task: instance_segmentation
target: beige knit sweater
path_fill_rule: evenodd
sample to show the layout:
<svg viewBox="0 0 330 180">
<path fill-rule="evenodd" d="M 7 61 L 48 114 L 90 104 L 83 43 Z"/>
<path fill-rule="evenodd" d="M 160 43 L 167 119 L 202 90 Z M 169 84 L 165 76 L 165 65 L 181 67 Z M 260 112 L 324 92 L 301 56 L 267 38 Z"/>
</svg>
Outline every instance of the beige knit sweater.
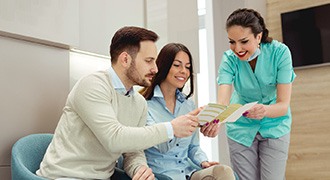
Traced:
<svg viewBox="0 0 330 180">
<path fill-rule="evenodd" d="M 145 127 L 147 112 L 147 104 L 143 97 L 138 93 L 128 97 L 120 94 L 115 91 L 111 83 L 111 79 L 107 71 L 102 71 L 87 76 L 78 81 L 72 90 L 69 95 L 61 117 L 54 134 L 54 137 L 48 148 L 38 171 L 37 175 L 52 179 L 63 177 L 68 177 L 86 179 L 107 179 L 113 174 L 114 170 L 115 162 L 123 152 L 125 157 L 124 164 L 124 168 L 130 177 L 132 177 L 137 167 L 142 164 L 146 165 L 145 157 L 142 150 L 163 142 L 168 140 L 167 132 L 164 124 L 160 124 Z"/>
</svg>

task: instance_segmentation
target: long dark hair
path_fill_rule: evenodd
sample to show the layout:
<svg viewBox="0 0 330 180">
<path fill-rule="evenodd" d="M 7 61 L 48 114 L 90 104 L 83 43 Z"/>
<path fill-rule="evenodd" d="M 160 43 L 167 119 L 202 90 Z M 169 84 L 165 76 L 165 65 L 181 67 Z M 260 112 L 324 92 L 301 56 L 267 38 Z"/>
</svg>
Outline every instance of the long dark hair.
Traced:
<svg viewBox="0 0 330 180">
<path fill-rule="evenodd" d="M 182 51 L 186 53 L 189 57 L 190 64 L 191 64 L 189 69 L 190 71 L 190 91 L 186 98 L 187 99 L 191 96 L 193 95 L 194 87 L 193 63 L 192 56 L 190 52 L 187 47 L 182 44 L 178 43 L 169 43 L 162 48 L 157 58 L 156 63 L 158 68 L 158 72 L 155 76 L 152 82 L 151 86 L 143 88 L 140 92 L 145 98 L 145 99 L 150 100 L 153 96 L 154 89 L 156 85 L 160 85 L 166 78 L 169 72 L 175 58 L 178 52 Z M 178 89 L 181 91 L 182 92 L 183 87 Z"/>
<path fill-rule="evenodd" d="M 226 26 L 227 31 L 230 27 L 231 27 L 235 25 L 241 26 L 245 28 L 251 28 L 251 30 L 255 37 L 260 33 L 262 32 L 262 36 L 261 41 L 263 43 L 269 43 L 272 41 L 272 37 L 268 37 L 269 31 L 266 27 L 264 20 L 260 14 L 256 11 L 252 9 L 242 8 L 244 9 L 239 9 L 235 10 L 232 14 L 231 13 L 227 19 Z"/>
</svg>

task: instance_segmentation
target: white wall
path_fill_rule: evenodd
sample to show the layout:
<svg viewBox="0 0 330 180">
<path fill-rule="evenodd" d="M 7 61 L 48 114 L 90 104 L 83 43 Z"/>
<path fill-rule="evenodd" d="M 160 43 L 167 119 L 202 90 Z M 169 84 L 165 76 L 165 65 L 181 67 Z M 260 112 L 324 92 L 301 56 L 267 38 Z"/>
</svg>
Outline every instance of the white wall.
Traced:
<svg viewBox="0 0 330 180">
<path fill-rule="evenodd" d="M 120 28 L 124 26 L 138 26 L 145 27 L 144 8 L 144 0 L 99 0 L 95 1 L 87 0 L 79 0 L 79 23 L 78 27 L 79 31 L 79 46 L 76 48 L 81 50 L 95 53 L 108 56 L 109 54 L 109 49 L 110 41 L 114 33 Z"/>
<path fill-rule="evenodd" d="M 46 0 L 42 1 L 34 0 L 26 0 L 22 1 L 18 0 L 0 0 L 0 31 L 22 36 L 32 39 L 37 39 L 55 43 L 75 46 L 79 45 L 79 0 Z"/>
<path fill-rule="evenodd" d="M 159 41 L 157 42 L 157 46 L 159 50 L 165 45 L 170 42 L 178 42 L 184 44 L 191 52 L 193 57 L 194 63 L 195 73 L 199 73 L 199 61 L 198 26 L 198 21 L 197 0 L 166 0 L 168 1 L 160 0 L 146 0 L 147 24 L 146 22 L 147 27 L 155 31 L 160 37 Z"/>
<path fill-rule="evenodd" d="M 111 65 L 111 63 L 109 59 L 109 57 L 101 56 L 92 56 L 92 55 L 75 52 L 71 52 L 70 55 L 70 89 L 72 89 L 76 82 L 82 77 L 96 71 L 108 69 Z"/>
<path fill-rule="evenodd" d="M 145 27 L 144 8 L 144 0 L 138 0 L 133 1 L 125 0 L 120 1 L 112 0 L 100 0 L 96 1 L 82 0 L 46 0 L 42 1 L 34 0 L 27 0 L 23 1 L 13 0 L 0 0 L 0 35 L 18 38 L 35 42 L 56 46 L 63 48 L 74 48 L 103 55 L 109 55 L 109 46 L 111 38 L 116 30 L 123 26 L 132 25 Z"/>
</svg>

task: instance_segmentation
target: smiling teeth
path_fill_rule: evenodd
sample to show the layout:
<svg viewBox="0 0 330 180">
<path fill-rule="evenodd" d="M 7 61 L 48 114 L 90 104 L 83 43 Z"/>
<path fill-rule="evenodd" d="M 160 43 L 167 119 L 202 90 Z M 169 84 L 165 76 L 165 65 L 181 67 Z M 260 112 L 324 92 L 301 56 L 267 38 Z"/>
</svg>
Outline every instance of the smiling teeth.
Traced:
<svg viewBox="0 0 330 180">
<path fill-rule="evenodd" d="M 183 80 L 185 79 L 181 77 L 177 77 L 177 79 L 182 80 Z"/>
</svg>

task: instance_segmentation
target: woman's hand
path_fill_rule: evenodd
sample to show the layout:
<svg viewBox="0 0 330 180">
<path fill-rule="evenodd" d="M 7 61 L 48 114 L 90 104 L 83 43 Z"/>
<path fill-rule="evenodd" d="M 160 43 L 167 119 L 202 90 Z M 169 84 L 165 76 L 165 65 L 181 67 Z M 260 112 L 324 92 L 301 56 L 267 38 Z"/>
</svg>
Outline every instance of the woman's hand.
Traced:
<svg viewBox="0 0 330 180">
<path fill-rule="evenodd" d="M 244 114 L 243 112 L 243 116 L 248 118 L 255 119 L 259 119 L 257 120 L 263 119 L 266 115 L 267 110 L 267 106 L 262 104 L 257 104 L 255 105 L 247 111 Z"/>
<path fill-rule="evenodd" d="M 287 113 L 289 108 L 291 96 L 292 86 L 291 82 L 290 84 L 277 84 L 277 97 L 276 102 L 277 103 L 268 105 L 258 104 L 254 106 L 243 114 L 243 116 L 253 119 L 261 119 L 265 117 L 274 118 L 278 117 L 283 116 Z"/>
<path fill-rule="evenodd" d="M 214 137 L 218 135 L 220 128 L 219 120 L 213 120 L 212 122 L 208 123 L 207 123 L 201 127 L 200 131 L 204 136 L 209 137 Z"/>
</svg>

